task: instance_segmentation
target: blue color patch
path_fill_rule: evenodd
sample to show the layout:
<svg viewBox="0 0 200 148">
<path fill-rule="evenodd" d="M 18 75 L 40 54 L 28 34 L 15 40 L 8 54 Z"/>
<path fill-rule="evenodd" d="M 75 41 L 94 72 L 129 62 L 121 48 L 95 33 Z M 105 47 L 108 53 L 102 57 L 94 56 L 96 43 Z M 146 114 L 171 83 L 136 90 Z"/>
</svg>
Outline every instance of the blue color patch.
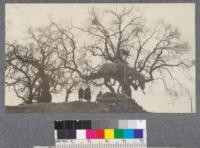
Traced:
<svg viewBox="0 0 200 148">
<path fill-rule="evenodd" d="M 134 130 L 132 129 L 124 129 L 124 139 L 130 139 L 134 138 Z"/>
<path fill-rule="evenodd" d="M 134 129 L 134 138 L 143 138 L 143 129 Z"/>
</svg>

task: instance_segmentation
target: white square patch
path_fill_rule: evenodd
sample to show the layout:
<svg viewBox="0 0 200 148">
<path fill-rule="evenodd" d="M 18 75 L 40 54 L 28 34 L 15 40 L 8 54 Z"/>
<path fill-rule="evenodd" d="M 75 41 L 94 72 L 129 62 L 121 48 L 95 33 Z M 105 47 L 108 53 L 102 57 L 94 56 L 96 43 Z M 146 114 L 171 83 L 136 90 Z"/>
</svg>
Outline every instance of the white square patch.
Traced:
<svg viewBox="0 0 200 148">
<path fill-rule="evenodd" d="M 78 139 L 86 139 L 86 130 L 76 130 L 77 138 Z"/>
</svg>

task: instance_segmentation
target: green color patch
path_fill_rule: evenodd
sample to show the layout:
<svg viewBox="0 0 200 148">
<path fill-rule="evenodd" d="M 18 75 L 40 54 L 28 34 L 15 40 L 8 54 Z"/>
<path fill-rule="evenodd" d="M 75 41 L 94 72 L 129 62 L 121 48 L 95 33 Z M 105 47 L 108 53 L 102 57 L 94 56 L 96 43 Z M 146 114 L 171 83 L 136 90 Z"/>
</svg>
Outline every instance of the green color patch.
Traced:
<svg viewBox="0 0 200 148">
<path fill-rule="evenodd" d="M 114 132 L 114 138 L 117 139 L 123 139 L 124 138 L 124 134 L 123 129 L 115 129 Z"/>
</svg>

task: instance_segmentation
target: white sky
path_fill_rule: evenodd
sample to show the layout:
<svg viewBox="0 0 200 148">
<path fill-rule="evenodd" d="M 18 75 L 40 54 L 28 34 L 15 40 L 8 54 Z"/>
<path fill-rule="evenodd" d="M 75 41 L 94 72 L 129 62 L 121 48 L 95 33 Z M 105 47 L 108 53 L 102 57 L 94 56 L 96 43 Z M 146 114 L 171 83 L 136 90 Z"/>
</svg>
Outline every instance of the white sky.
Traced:
<svg viewBox="0 0 200 148">
<path fill-rule="evenodd" d="M 176 27 L 178 27 L 181 33 L 182 38 L 190 44 L 192 52 L 190 52 L 191 56 L 195 59 L 195 4 L 178 4 L 6 4 L 6 40 L 17 40 L 17 41 L 25 39 L 26 30 L 29 26 L 36 27 L 48 24 L 50 19 L 56 22 L 61 22 L 63 23 L 68 22 L 71 20 L 78 26 L 84 25 L 88 15 L 88 10 L 93 7 L 100 10 L 109 9 L 119 9 L 125 6 L 133 6 L 138 9 L 144 11 L 144 16 L 150 24 L 155 22 L 159 19 L 162 19 Z M 146 90 L 146 95 L 142 95 L 142 94 L 138 92 L 134 92 L 133 98 L 148 111 L 161 112 L 191 112 L 190 105 L 190 101 L 188 97 L 179 98 L 174 101 L 170 96 L 167 96 L 162 87 L 154 86 L 148 86 Z M 6 90 L 6 99 L 5 101 L 6 105 L 15 105 L 20 103 L 13 92 Z M 184 80 L 185 84 L 189 86 L 190 93 L 193 99 L 193 107 L 196 111 L 195 94 L 195 88 L 194 84 L 195 80 L 193 81 Z M 59 96 L 54 97 L 54 101 L 59 102 L 64 101 L 64 97 L 61 93 Z M 195 74 L 195 69 L 193 68 L 189 73 L 194 80 Z M 182 73 L 181 78 L 184 77 Z M 70 96 L 74 98 L 74 95 Z"/>
</svg>

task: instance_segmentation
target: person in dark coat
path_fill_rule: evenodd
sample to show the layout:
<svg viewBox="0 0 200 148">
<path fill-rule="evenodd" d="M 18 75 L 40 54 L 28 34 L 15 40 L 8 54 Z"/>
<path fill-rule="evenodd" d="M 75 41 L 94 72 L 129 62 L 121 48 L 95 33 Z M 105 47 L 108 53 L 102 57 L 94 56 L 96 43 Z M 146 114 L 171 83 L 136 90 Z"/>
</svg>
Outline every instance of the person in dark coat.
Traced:
<svg viewBox="0 0 200 148">
<path fill-rule="evenodd" d="M 91 99 L 91 91 L 89 85 L 85 90 L 85 100 L 90 101 Z"/>
<path fill-rule="evenodd" d="M 99 91 L 99 92 L 96 97 L 96 102 L 98 102 L 102 97 L 102 91 Z"/>
<path fill-rule="evenodd" d="M 96 97 L 97 98 L 103 97 L 102 96 L 102 91 L 99 91 L 99 92 Z"/>
<path fill-rule="evenodd" d="M 83 91 L 82 87 L 80 87 L 78 93 L 79 101 L 82 101 L 84 97 L 84 89 Z"/>
</svg>

